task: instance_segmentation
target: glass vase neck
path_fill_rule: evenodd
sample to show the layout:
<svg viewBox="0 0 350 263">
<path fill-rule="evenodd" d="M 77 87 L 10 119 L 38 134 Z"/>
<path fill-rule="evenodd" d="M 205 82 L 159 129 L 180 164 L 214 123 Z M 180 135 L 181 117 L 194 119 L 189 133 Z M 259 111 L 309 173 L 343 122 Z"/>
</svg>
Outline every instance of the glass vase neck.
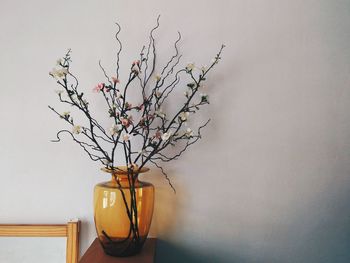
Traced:
<svg viewBox="0 0 350 263">
<path fill-rule="evenodd" d="M 137 166 L 132 167 L 134 168 L 129 168 L 126 166 L 115 166 L 117 167 L 106 168 L 108 167 L 101 168 L 101 170 L 112 175 L 112 180 L 116 180 L 114 179 L 121 180 L 126 180 L 128 179 L 130 175 L 135 178 L 137 178 L 139 174 L 144 173 L 149 171 L 150 169 L 146 167 L 142 167 L 140 170 Z"/>
</svg>

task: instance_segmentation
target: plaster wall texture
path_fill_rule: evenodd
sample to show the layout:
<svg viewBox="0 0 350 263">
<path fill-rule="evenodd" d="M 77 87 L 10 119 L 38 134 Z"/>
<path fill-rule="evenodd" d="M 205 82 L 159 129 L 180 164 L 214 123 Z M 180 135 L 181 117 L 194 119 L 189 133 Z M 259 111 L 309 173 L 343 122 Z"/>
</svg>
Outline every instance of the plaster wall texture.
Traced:
<svg viewBox="0 0 350 263">
<path fill-rule="evenodd" d="M 209 117 L 213 120 L 203 133 L 203 139 L 178 160 L 165 166 L 177 190 L 175 196 L 160 174 L 143 177 L 156 185 L 156 207 L 150 235 L 160 238 L 157 257 L 158 262 L 299 262 L 350 262 L 350 211 L 348 203 L 350 193 L 350 1 L 340 0 L 274 0 L 162 1 L 158 0 L 142 1 L 45 1 L 41 0 L 23 1 L 1 0 L 0 7 L 0 161 L 1 168 L 0 221 L 11 223 L 63 222 L 76 217 L 82 220 L 82 253 L 95 237 L 93 221 L 92 192 L 94 184 L 109 179 L 67 136 L 60 145 L 49 142 L 65 124 L 50 112 L 46 105 L 53 105 L 62 111 L 67 109 L 59 106 L 54 91 L 57 87 L 48 74 L 57 60 L 68 48 L 72 48 L 73 68 L 80 81 L 81 88 L 93 99 L 95 95 L 90 90 L 104 78 L 98 67 L 100 58 L 109 72 L 113 71 L 116 45 L 113 40 L 116 20 L 122 25 L 121 37 L 124 47 L 121 63 L 124 78 L 130 62 L 136 58 L 142 45 L 147 43 L 149 30 L 153 27 L 157 15 L 161 13 L 161 26 L 156 35 L 160 66 L 173 52 L 172 45 L 179 29 L 184 37 L 179 47 L 183 56 L 182 65 L 193 61 L 200 65 L 208 64 L 223 42 L 227 45 L 221 62 L 208 78 L 206 91 L 210 96 L 211 105 L 203 111 L 203 118 Z M 96 99 L 96 107 L 102 115 L 102 102 Z"/>
</svg>

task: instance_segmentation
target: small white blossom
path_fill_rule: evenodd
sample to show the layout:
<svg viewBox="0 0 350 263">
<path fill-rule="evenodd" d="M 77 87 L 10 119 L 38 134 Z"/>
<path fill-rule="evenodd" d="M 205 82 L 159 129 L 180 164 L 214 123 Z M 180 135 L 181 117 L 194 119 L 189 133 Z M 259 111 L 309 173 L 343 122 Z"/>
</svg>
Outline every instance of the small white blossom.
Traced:
<svg viewBox="0 0 350 263">
<path fill-rule="evenodd" d="M 191 71 L 195 68 L 195 64 L 193 63 L 188 63 L 186 67 L 186 70 Z"/>
<path fill-rule="evenodd" d="M 161 118 L 165 118 L 166 114 L 164 113 L 162 109 L 157 110 L 159 111 L 155 111 L 155 114 Z"/>
<path fill-rule="evenodd" d="M 180 121 L 186 121 L 187 120 L 189 116 L 189 112 L 182 112 L 179 114 L 179 118 L 182 120 Z"/>
<path fill-rule="evenodd" d="M 82 127 L 78 125 L 74 125 L 72 129 L 72 133 L 77 134 L 81 133 L 81 131 Z"/>
<path fill-rule="evenodd" d="M 59 66 L 63 64 L 63 59 L 59 58 L 61 59 L 59 59 L 56 61 L 56 65 Z"/>
<path fill-rule="evenodd" d="M 71 99 L 75 102 L 77 102 L 78 98 L 77 100 L 77 95 L 76 94 L 72 94 L 71 97 Z"/>
<path fill-rule="evenodd" d="M 55 93 L 59 95 L 59 96 L 63 94 L 62 93 L 65 91 L 61 90 L 55 90 Z"/>
<path fill-rule="evenodd" d="M 191 128 L 187 128 L 186 132 L 185 133 L 186 137 L 193 137 L 194 133 Z"/>
<path fill-rule="evenodd" d="M 167 132 L 163 134 L 162 135 L 161 137 L 163 141 L 164 141 L 168 140 L 171 136 L 172 134 L 170 130 L 169 132 Z"/>
<path fill-rule="evenodd" d="M 118 124 L 117 126 L 117 124 L 113 124 L 111 128 L 110 129 L 110 133 L 112 136 L 116 134 L 120 131 L 122 130 L 122 125 Z"/>
<path fill-rule="evenodd" d="M 155 93 L 155 96 L 158 98 L 160 98 L 162 94 L 163 93 L 157 90 Z"/>
<path fill-rule="evenodd" d="M 68 70 L 67 68 L 63 68 L 59 69 L 54 68 L 50 73 L 50 75 L 56 79 L 62 79 L 68 74 Z"/>
<path fill-rule="evenodd" d="M 156 81 L 159 81 L 161 78 L 162 77 L 158 74 L 156 74 L 155 77 Z"/>
<path fill-rule="evenodd" d="M 215 58 L 214 57 L 211 61 L 212 64 L 218 64 L 218 60 Z"/>
<path fill-rule="evenodd" d="M 202 72 L 208 71 L 207 70 L 207 66 L 205 66 L 207 65 L 203 66 L 200 68 Z"/>
<path fill-rule="evenodd" d="M 124 142 L 129 141 L 130 137 L 129 134 L 124 134 L 123 137 L 123 141 L 126 141 Z"/>
<path fill-rule="evenodd" d="M 63 111 L 62 116 L 66 118 L 70 116 L 70 112 L 68 111 L 65 112 L 64 113 Z"/>
</svg>

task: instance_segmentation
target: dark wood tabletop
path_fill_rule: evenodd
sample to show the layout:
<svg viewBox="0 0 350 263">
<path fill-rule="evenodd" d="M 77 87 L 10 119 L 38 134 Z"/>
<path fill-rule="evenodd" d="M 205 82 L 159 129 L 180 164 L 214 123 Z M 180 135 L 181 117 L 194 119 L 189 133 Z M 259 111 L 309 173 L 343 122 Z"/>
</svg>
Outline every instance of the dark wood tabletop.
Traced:
<svg viewBox="0 0 350 263">
<path fill-rule="evenodd" d="M 155 253 L 156 242 L 156 238 L 148 238 L 145 243 L 140 253 L 136 255 L 128 257 L 112 257 L 105 254 L 97 238 L 96 238 L 83 256 L 78 263 L 154 263 Z"/>
</svg>

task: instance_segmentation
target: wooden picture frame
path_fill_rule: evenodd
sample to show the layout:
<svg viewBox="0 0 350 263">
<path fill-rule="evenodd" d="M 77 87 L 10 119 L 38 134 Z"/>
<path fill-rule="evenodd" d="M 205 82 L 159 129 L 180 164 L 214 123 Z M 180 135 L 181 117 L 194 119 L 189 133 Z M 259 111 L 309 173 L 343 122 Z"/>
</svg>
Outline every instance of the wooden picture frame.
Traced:
<svg viewBox="0 0 350 263">
<path fill-rule="evenodd" d="M 78 263 L 79 255 L 79 241 L 80 221 L 76 220 L 75 221 L 71 221 L 66 224 L 0 224 L 0 237 L 67 237 L 66 248 L 66 263 Z"/>
</svg>

